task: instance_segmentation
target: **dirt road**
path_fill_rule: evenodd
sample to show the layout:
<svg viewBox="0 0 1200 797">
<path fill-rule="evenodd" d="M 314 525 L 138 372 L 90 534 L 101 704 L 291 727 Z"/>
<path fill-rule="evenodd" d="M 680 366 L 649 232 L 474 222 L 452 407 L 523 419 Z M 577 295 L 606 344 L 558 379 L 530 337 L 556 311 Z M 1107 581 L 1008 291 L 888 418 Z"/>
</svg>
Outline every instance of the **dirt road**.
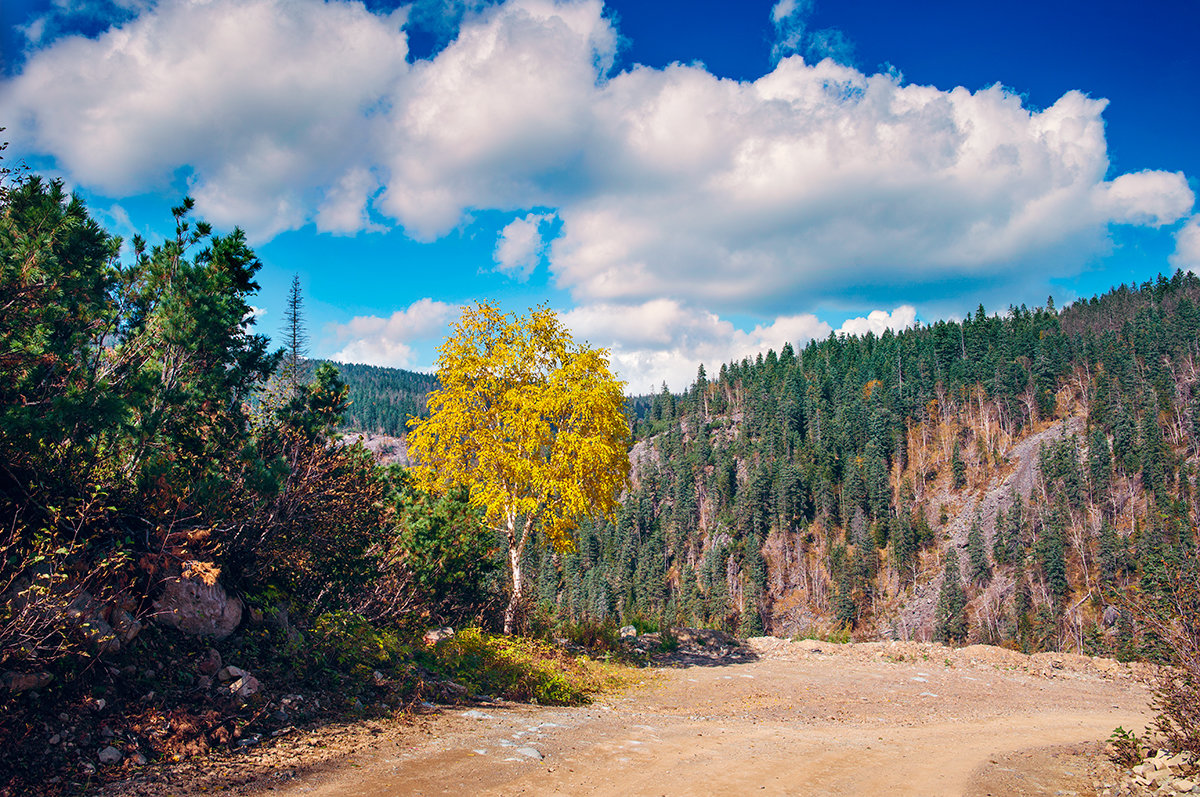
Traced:
<svg viewBox="0 0 1200 797">
<path fill-rule="evenodd" d="M 993 648 L 971 647 L 955 651 L 914 643 L 830 644 L 763 639 L 750 642 L 753 653 L 740 662 L 716 657 L 699 665 L 648 672 L 646 683 L 587 707 L 566 709 L 503 705 L 456 709 L 330 769 L 272 789 L 273 794 L 295 795 L 576 794 L 584 795 L 853 794 L 907 795 L 1095 794 L 1094 777 L 1105 777 L 1090 758 L 1116 725 L 1140 728 L 1149 719 L 1146 691 L 1127 668 L 1105 660 L 1055 654 L 1027 657 Z"/>
</svg>

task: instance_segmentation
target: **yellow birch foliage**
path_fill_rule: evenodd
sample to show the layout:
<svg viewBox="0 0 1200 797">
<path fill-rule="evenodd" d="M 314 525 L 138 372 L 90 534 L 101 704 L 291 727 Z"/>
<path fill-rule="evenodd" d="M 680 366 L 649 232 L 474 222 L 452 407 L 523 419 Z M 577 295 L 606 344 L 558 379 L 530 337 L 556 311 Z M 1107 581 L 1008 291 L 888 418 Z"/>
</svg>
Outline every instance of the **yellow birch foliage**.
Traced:
<svg viewBox="0 0 1200 797">
<path fill-rule="evenodd" d="M 465 484 L 472 502 L 484 508 L 488 524 L 507 533 L 511 545 L 522 549 L 529 530 L 537 523 L 554 549 L 567 552 L 575 547 L 571 532 L 584 515 L 611 515 L 628 478 L 628 425 L 624 416 L 622 385 L 610 371 L 606 351 L 576 344 L 552 310 L 540 306 L 524 318 L 501 313 L 495 304 L 481 303 L 465 309 L 452 334 L 439 349 L 438 376 L 442 387 L 428 396 L 429 418 L 411 421 L 408 442 L 415 477 L 422 488 L 438 491 Z"/>
</svg>

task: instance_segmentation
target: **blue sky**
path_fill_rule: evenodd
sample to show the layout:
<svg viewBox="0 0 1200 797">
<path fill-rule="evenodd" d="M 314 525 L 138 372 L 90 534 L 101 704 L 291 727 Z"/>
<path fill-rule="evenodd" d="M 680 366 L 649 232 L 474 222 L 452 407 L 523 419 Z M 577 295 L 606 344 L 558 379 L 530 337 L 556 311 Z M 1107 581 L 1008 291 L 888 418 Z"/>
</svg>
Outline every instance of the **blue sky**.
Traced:
<svg viewBox="0 0 1200 797">
<path fill-rule="evenodd" d="M 421 0 L 411 5 L 280 0 L 57 1 L 3 4 L 0 120 L 14 156 L 76 188 L 110 231 L 152 237 L 169 229 L 169 208 L 187 192 L 217 228 L 245 227 L 262 259 L 259 327 L 274 332 L 293 273 L 303 282 L 314 355 L 426 369 L 460 304 L 487 298 L 515 311 L 547 302 L 580 337 L 609 348 L 631 391 L 685 387 L 701 361 L 708 365 L 839 331 L 877 330 L 1053 297 L 1060 303 L 1177 268 L 1200 269 L 1198 102 L 1200 2 L 954 2 L 606 2 L 595 0 Z"/>
</svg>

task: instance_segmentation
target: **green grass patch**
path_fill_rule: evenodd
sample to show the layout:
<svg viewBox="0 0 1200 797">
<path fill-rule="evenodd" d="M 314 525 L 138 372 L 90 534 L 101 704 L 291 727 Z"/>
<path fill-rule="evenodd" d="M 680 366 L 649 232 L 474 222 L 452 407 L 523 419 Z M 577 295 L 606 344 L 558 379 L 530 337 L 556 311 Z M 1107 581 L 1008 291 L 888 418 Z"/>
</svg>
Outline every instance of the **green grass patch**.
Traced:
<svg viewBox="0 0 1200 797">
<path fill-rule="evenodd" d="M 467 628 L 447 639 L 440 641 L 432 648 L 433 668 L 465 686 L 472 694 L 496 696 L 515 701 L 530 701 L 548 705 L 580 705 L 589 703 L 598 693 L 628 684 L 634 671 L 625 666 L 597 661 L 585 656 L 573 656 L 550 644 L 525 637 L 494 635 L 477 628 Z"/>
</svg>

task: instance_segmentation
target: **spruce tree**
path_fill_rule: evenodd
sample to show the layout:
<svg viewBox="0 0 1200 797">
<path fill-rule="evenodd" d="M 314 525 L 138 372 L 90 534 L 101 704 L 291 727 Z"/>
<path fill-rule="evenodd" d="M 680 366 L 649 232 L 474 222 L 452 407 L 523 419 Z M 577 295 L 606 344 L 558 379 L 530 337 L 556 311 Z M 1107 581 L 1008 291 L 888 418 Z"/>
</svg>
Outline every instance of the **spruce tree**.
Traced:
<svg viewBox="0 0 1200 797">
<path fill-rule="evenodd" d="M 280 371 L 285 388 L 293 394 L 297 394 L 302 386 L 307 383 L 307 359 L 309 338 L 304 324 L 303 301 L 299 276 L 294 274 L 289 292 L 282 330 L 284 345 L 284 357 Z"/>
<path fill-rule="evenodd" d="M 1112 456 L 1107 438 L 1102 429 L 1094 426 L 1089 441 L 1088 467 L 1092 501 L 1101 503 L 1107 495 L 1111 481 Z"/>
<path fill-rule="evenodd" d="M 967 546 L 969 559 L 970 579 L 974 584 L 985 585 L 991 580 L 991 569 L 988 560 L 982 531 L 980 525 L 980 518 L 977 516 L 970 529 L 967 541 Z"/>
<path fill-rule="evenodd" d="M 966 464 L 962 457 L 961 446 L 958 440 L 956 439 L 953 446 L 950 463 L 954 489 L 961 489 L 966 484 Z"/>
<path fill-rule="evenodd" d="M 993 539 L 993 559 L 997 565 L 1004 565 L 1008 563 L 1011 549 L 1008 538 L 1007 517 L 1003 508 L 998 508 Z"/>
<path fill-rule="evenodd" d="M 957 552 L 952 546 L 946 554 L 942 585 L 939 594 L 936 610 L 935 641 L 951 644 L 961 644 L 967 637 L 968 626 L 966 612 L 967 599 L 962 582 Z"/>
</svg>

